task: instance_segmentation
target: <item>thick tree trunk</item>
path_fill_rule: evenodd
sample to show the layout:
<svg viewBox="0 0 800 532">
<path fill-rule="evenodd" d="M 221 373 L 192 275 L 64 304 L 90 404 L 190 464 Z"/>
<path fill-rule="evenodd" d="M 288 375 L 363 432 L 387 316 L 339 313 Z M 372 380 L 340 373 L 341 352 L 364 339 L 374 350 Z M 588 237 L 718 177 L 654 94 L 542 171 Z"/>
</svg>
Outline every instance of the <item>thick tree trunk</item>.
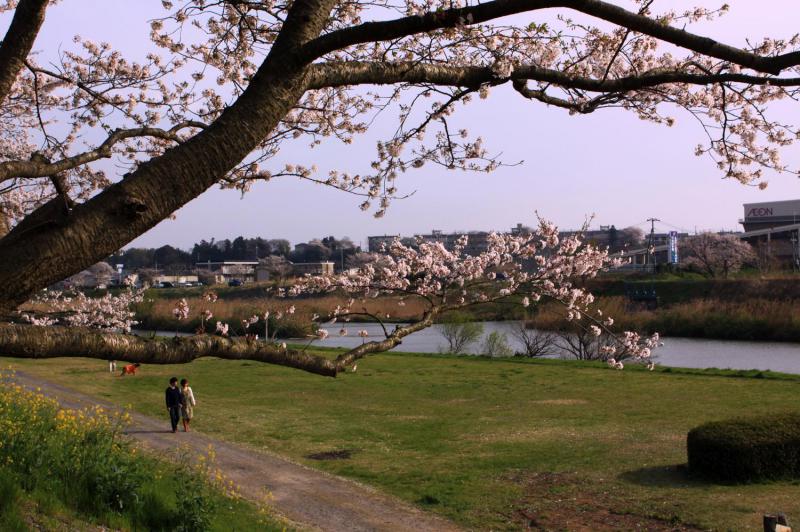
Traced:
<svg viewBox="0 0 800 532">
<path fill-rule="evenodd" d="M 0 46 L 0 105 L 5 100 L 24 65 L 44 20 L 46 10 L 49 0 L 20 0 L 15 10 L 14 16 L 7 32 Z"/>
<path fill-rule="evenodd" d="M 277 124 L 303 94 L 303 68 L 285 68 L 278 72 L 277 65 L 266 65 L 242 97 L 207 129 L 182 145 L 149 162 L 143 164 L 134 172 L 85 203 L 75 207 L 66 220 L 55 220 L 47 214 L 47 204 L 26 218 L 26 223 L 10 231 L 0 242 L 0 308 L 19 305 L 38 290 L 80 271 L 111 254 L 133 239 L 154 226 L 213 185 L 231 168 L 245 157 Z"/>
<path fill-rule="evenodd" d="M 49 215 L 46 205 L 29 216 L 23 226 L 16 227 L 0 240 L 0 314 L 11 310 L 31 297 L 36 291 L 65 278 L 106 257 L 160 222 L 213 185 L 257 146 L 297 102 L 306 89 L 307 57 L 300 55 L 300 45 L 317 34 L 323 26 L 332 5 L 333 0 L 304 0 L 295 2 L 278 40 L 246 90 L 214 123 L 183 144 L 139 166 L 136 170 L 88 201 L 75 207 L 67 219 L 55 220 Z"/>
</svg>

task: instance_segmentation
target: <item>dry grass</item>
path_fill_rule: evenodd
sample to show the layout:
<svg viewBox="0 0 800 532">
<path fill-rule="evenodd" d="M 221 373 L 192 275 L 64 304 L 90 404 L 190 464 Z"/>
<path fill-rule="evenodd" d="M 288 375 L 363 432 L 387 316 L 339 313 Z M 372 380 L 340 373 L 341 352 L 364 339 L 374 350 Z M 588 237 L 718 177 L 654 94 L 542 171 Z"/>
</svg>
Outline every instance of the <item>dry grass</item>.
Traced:
<svg viewBox="0 0 800 532">
<path fill-rule="evenodd" d="M 277 311 L 284 311 L 293 304 L 296 310 L 293 315 L 284 317 L 280 324 L 290 324 L 292 332 L 281 336 L 303 336 L 296 331 L 307 327 L 315 313 L 325 320 L 337 306 L 344 306 L 347 302 L 346 297 L 335 295 L 327 295 L 322 297 L 293 299 L 271 298 L 233 299 L 220 299 L 211 304 L 200 297 L 186 298 L 192 318 L 187 322 L 179 322 L 172 315 L 178 299 L 158 299 L 149 301 L 137 307 L 137 317 L 145 328 L 157 329 L 194 331 L 200 325 L 198 316 L 203 309 L 209 309 L 213 314 L 212 322 L 220 321 L 228 323 L 238 331 L 241 321 L 254 315 L 261 315 L 268 309 L 273 316 Z M 362 302 L 358 301 L 352 307 L 353 312 L 366 312 L 390 321 L 411 321 L 419 319 L 425 309 L 423 301 L 416 298 L 406 299 L 403 306 L 399 306 L 399 297 L 382 297 L 375 299 L 368 299 Z M 369 320 L 368 316 L 353 316 L 354 321 Z"/>
<path fill-rule="evenodd" d="M 800 301 L 792 300 L 748 299 L 741 301 L 722 301 L 710 299 L 701 299 L 652 310 L 648 310 L 629 302 L 622 296 L 598 298 L 597 308 L 602 310 L 604 316 L 612 316 L 618 329 L 660 333 L 666 335 L 677 336 L 748 340 L 800 341 Z M 549 330 L 559 330 L 567 327 L 563 307 L 553 302 L 542 306 L 530 322 L 532 327 Z"/>
<path fill-rule="evenodd" d="M 273 312 L 285 309 L 293 305 L 296 309 L 296 314 L 304 317 L 316 314 L 325 317 L 338 306 L 344 306 L 347 302 L 347 298 L 335 295 L 327 295 L 322 297 L 295 299 L 267 298 L 249 300 L 227 299 L 209 303 L 200 298 L 186 299 L 192 309 L 202 309 L 209 308 L 221 319 L 227 319 L 231 320 L 242 315 L 260 314 L 269 309 Z M 420 299 L 407 299 L 404 306 L 398 306 L 399 297 L 382 297 L 374 299 L 368 299 L 363 302 L 356 302 L 353 306 L 353 312 L 365 311 L 389 319 L 403 321 L 418 319 L 426 308 Z M 158 315 L 171 315 L 177 300 L 158 300 L 153 303 L 153 312 Z"/>
</svg>

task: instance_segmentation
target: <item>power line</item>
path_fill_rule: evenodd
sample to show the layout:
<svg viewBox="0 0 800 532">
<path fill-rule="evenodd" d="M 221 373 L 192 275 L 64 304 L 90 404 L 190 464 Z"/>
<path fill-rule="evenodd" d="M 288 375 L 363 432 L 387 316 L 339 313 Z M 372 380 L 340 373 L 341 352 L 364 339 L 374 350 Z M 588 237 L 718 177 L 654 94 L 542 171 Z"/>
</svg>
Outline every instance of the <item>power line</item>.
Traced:
<svg viewBox="0 0 800 532">
<path fill-rule="evenodd" d="M 649 237 L 648 248 L 648 252 L 646 256 L 647 263 L 648 262 L 652 261 L 653 267 L 655 268 L 656 259 L 655 252 L 655 222 L 660 222 L 661 220 L 657 218 L 648 218 L 647 220 L 651 225 L 651 229 Z"/>
</svg>

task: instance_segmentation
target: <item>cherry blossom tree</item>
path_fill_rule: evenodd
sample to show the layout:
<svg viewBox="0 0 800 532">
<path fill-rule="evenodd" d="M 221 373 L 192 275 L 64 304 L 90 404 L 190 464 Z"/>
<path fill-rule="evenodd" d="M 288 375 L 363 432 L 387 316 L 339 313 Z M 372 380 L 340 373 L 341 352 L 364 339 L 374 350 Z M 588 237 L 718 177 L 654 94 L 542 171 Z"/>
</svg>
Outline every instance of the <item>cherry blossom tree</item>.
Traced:
<svg viewBox="0 0 800 532">
<path fill-rule="evenodd" d="M 462 236 L 451 251 L 441 243 L 419 240 L 414 247 L 405 245 L 398 240 L 390 245 L 381 261 L 368 263 L 335 275 L 307 276 L 288 287 L 275 287 L 275 295 L 286 304 L 280 309 L 268 309 L 241 322 L 246 337 L 233 340 L 229 324 L 216 322 L 216 335 L 206 334 L 205 323 L 213 317 L 214 294 L 210 291 L 203 297 L 208 307 L 199 309 L 202 326 L 197 335 L 187 338 L 174 337 L 168 341 L 115 334 L 101 334 L 80 328 L 13 326 L 0 327 L 0 350 L 12 356 L 50 357 L 75 355 L 155 363 L 188 362 L 202 356 L 257 360 L 295 367 L 323 375 L 334 376 L 367 355 L 387 351 L 400 344 L 405 337 L 430 326 L 442 315 L 489 303 L 512 303 L 526 307 L 545 297 L 562 303 L 568 319 L 590 335 L 611 333 L 612 318 L 592 313 L 593 296 L 578 286 L 603 270 L 620 264 L 620 259 L 609 260 L 608 250 L 584 244 L 576 233 L 560 240 L 556 226 L 542 221 L 538 230 L 522 235 L 489 234 L 487 250 L 475 256 L 464 253 L 469 236 Z M 327 316 L 312 316 L 319 327 L 310 340 L 323 340 L 331 334 L 327 327 L 359 317 L 374 320 L 382 329 L 384 338 L 367 341 L 368 333 L 361 330 L 362 344 L 332 359 L 309 352 L 307 348 L 292 348 L 270 341 L 268 323 L 271 314 L 277 321 L 296 312 L 292 298 L 334 292 L 350 295 L 346 303 L 330 310 Z M 633 332 L 620 335 L 609 334 L 604 346 L 604 359 L 633 358 L 648 361 L 652 350 L 658 343 L 658 336 L 643 338 Z M 390 314 L 380 315 L 367 309 L 366 301 L 383 295 L 395 296 L 398 306 L 405 306 L 408 299 L 421 300 L 423 311 L 414 322 L 391 327 L 385 324 Z M 192 312 L 186 299 L 179 299 L 173 311 L 176 320 L 188 320 Z M 25 319 L 35 325 L 54 325 L 49 312 L 40 317 L 31 312 Z M 139 291 L 129 298 L 115 300 L 119 305 L 118 315 L 125 316 L 133 297 L 142 298 Z M 85 314 L 91 315 L 97 302 L 80 294 L 78 303 L 85 305 Z M 115 320 L 103 328 L 129 330 L 131 325 Z M 259 321 L 264 321 L 264 343 L 249 328 L 257 330 Z M 59 308 L 64 304 L 59 293 L 49 300 Z M 535 264 L 532 269 L 522 265 Z"/>
<path fill-rule="evenodd" d="M 633 0 L 622 6 L 599 0 L 385 1 L 297 0 L 288 4 L 269 0 L 163 0 L 163 14 L 153 20 L 149 37 L 157 50 L 138 63 L 110 44 L 79 37 L 52 62 L 39 61 L 32 48 L 52 0 L 0 0 L 0 13 L 11 19 L 0 49 L 0 239 L 0 314 L 8 315 L 42 289 L 110 255 L 214 185 L 247 191 L 254 183 L 288 175 L 363 196 L 362 208 L 381 216 L 394 198 L 402 197 L 400 174 L 431 165 L 471 171 L 491 171 L 503 163 L 492 155 L 491 140 L 453 125 L 451 117 L 466 105 L 475 105 L 499 85 L 513 86 L 521 100 L 562 108 L 570 115 L 583 115 L 611 107 L 627 110 L 642 119 L 670 126 L 682 114 L 696 119 L 708 137 L 694 152 L 711 158 L 723 176 L 751 185 L 765 186 L 765 171 L 796 172 L 781 162 L 780 151 L 797 140 L 798 130 L 770 113 L 770 103 L 798 97 L 799 37 L 744 39 L 740 48 L 691 32 L 692 23 L 721 16 L 728 6 L 661 12 L 654 0 Z M 395 132 L 379 142 L 369 172 L 358 173 L 348 168 L 318 168 L 308 160 L 279 165 L 273 162 L 284 147 L 297 141 L 313 147 L 327 140 L 347 144 L 368 130 L 377 114 L 396 114 Z M 24 352 L 15 342 L 28 342 L 43 330 L 10 329 L 0 344 L 4 352 Z M 109 176 L 101 163 L 109 158 L 124 170 Z M 184 355 L 167 354 L 162 360 L 175 360 Z"/>
<path fill-rule="evenodd" d="M 684 257 L 683 261 L 686 266 L 697 270 L 710 277 L 720 277 L 727 278 L 729 274 L 739 271 L 743 265 L 755 262 L 756 256 L 752 246 L 735 235 L 705 232 L 700 234 L 688 237 L 681 241 L 681 253 Z"/>
</svg>

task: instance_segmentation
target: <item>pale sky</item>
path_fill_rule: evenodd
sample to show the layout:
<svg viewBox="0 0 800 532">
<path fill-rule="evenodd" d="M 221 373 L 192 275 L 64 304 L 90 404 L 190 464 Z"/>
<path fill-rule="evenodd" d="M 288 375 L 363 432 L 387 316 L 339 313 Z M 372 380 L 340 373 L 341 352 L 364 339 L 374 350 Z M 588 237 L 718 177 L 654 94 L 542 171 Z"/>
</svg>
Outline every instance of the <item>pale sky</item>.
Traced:
<svg viewBox="0 0 800 532">
<path fill-rule="evenodd" d="M 495 89 L 488 100 L 466 106 L 455 122 L 482 136 L 491 153 L 502 152 L 505 162 L 525 161 L 521 166 L 500 169 L 490 175 L 451 172 L 430 166 L 404 175 L 396 182 L 401 192 L 417 191 L 410 198 L 394 202 L 382 220 L 358 210 L 358 197 L 285 177 L 256 187 L 243 198 L 236 192 L 211 189 L 176 213 L 176 220 L 167 220 L 129 245 L 153 247 L 169 243 L 184 248 L 203 238 L 232 238 L 238 235 L 288 239 L 294 243 L 328 235 L 347 236 L 363 244 L 367 235 L 410 234 L 440 230 L 506 230 L 518 222 L 533 225 L 536 211 L 565 229 L 578 227 L 587 215 L 595 214 L 593 226 L 615 224 L 618 228 L 638 224 L 653 216 L 667 222 L 660 229 L 739 229 L 743 203 L 800 198 L 800 181 L 790 174 L 768 176 L 769 186 L 765 192 L 722 179 L 711 160 L 693 156 L 694 146 L 704 140 L 703 132 L 690 116 L 676 111 L 677 125 L 671 128 L 646 123 L 623 111 L 605 109 L 588 116 L 570 117 L 565 111 L 526 101 L 509 88 Z M 73 34 L 109 43 L 137 57 L 149 46 L 147 20 L 156 14 L 160 0 L 64 0 L 50 9 L 35 48 L 47 56 L 60 47 L 70 48 Z M 736 46 L 765 36 L 789 38 L 796 30 L 800 8 L 795 0 L 729 0 L 730 13 L 719 20 L 691 28 Z M 367 135 L 350 147 L 333 142 L 313 150 L 295 148 L 281 155 L 282 160 L 362 172 L 373 158 L 376 135 Z M 780 106 L 782 121 L 800 124 L 800 104 L 794 102 Z M 654 6 L 686 8 L 695 5 L 718 6 L 722 2 L 661 0 Z M 800 144 L 782 152 L 784 161 L 800 168 Z M 385 113 L 377 130 L 391 128 L 393 115 Z M 0 18 L 0 31 L 5 32 L 8 16 Z"/>
</svg>

